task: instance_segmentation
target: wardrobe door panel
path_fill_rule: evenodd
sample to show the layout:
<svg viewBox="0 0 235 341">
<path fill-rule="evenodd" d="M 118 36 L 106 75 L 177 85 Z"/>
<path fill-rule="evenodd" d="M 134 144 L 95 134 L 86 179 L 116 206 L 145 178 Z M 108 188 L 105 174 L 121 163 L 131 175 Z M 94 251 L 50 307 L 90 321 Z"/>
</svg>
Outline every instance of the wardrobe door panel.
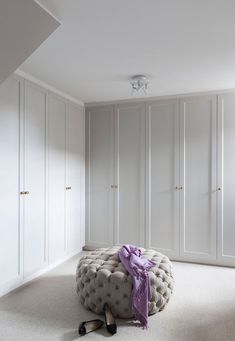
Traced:
<svg viewBox="0 0 235 341">
<path fill-rule="evenodd" d="M 226 261 L 228 264 L 231 263 L 235 264 L 235 211 L 234 207 L 235 199 L 235 171 L 234 173 L 235 165 L 235 93 L 219 95 L 218 106 L 218 110 L 219 120 L 218 125 L 219 131 L 218 135 L 219 139 L 218 168 L 219 172 L 217 193 L 218 197 L 218 254 L 219 259 Z"/>
<path fill-rule="evenodd" d="M 50 94 L 49 97 L 49 116 L 48 139 L 48 154 L 49 170 L 48 168 L 49 176 L 48 178 L 49 202 L 49 255 L 50 263 L 54 262 L 64 257 L 66 249 L 65 211 L 65 186 L 66 188 L 65 179 L 65 159 L 66 115 L 66 103 L 60 97 Z"/>
<path fill-rule="evenodd" d="M 46 125 L 46 91 L 26 81 L 25 86 L 25 97 L 24 150 L 25 157 L 24 168 L 24 187 L 26 191 L 29 191 L 29 194 L 25 196 L 24 219 L 24 274 L 26 277 L 44 266 L 46 261 L 46 232 L 45 209 L 45 187 L 46 181 L 45 177 Z"/>
<path fill-rule="evenodd" d="M 116 222 L 117 244 L 124 244 L 129 243 L 144 246 L 145 240 L 145 154 L 145 106 L 142 104 L 130 104 L 118 105 L 116 111 L 116 163 L 115 168 L 117 173 L 116 176 L 118 188 L 113 190 L 116 194 Z"/>
<path fill-rule="evenodd" d="M 93 108 L 87 111 L 87 134 L 88 138 L 87 149 L 87 206 L 88 210 L 87 215 L 87 244 L 95 246 L 108 246 L 113 244 L 113 190 L 110 188 L 113 183 L 113 116 L 113 107 L 108 106 L 106 107 Z"/>
<path fill-rule="evenodd" d="M 182 209 L 181 223 L 182 229 L 182 254 L 188 258 L 207 259 L 214 259 L 216 251 L 216 96 L 204 96 L 182 99 L 181 102 L 181 181 L 183 188 L 181 195 Z"/>
<path fill-rule="evenodd" d="M 86 241 L 85 240 L 86 238 L 85 233 L 86 235 L 85 222 L 85 214 L 86 210 L 85 199 L 85 194 L 86 168 L 86 164 L 85 145 L 85 141 L 86 137 L 85 130 L 85 108 L 82 108 L 82 110 L 80 110 L 80 125 L 81 129 L 80 130 L 81 136 L 80 157 L 80 165 L 81 185 L 80 190 L 81 210 L 81 222 L 80 239 L 81 247 L 85 246 Z"/>
<path fill-rule="evenodd" d="M 20 222 L 19 197 L 20 185 L 19 181 L 20 167 L 20 116 L 21 82 L 16 78 L 12 77 L 4 81 L 0 86 L 0 147 L 1 163 L 0 167 L 1 187 L 0 212 L 0 287 L 18 278 L 20 274 L 20 256 L 21 252 L 20 247 Z"/>
<path fill-rule="evenodd" d="M 67 231 L 68 248 L 69 252 L 79 251 L 83 245 L 82 244 L 82 239 L 83 209 L 82 202 L 84 199 L 83 181 L 84 155 L 84 108 L 69 103 L 69 106 L 66 121 L 66 172 L 66 211 L 67 217 L 66 221 Z"/>
<path fill-rule="evenodd" d="M 178 100 L 168 100 L 164 101 L 151 102 L 147 105 L 149 133 L 149 174 L 150 176 L 149 183 L 149 241 L 148 246 L 163 252 L 170 256 L 179 255 L 179 192 L 180 194 L 179 185 L 179 104 Z"/>
</svg>

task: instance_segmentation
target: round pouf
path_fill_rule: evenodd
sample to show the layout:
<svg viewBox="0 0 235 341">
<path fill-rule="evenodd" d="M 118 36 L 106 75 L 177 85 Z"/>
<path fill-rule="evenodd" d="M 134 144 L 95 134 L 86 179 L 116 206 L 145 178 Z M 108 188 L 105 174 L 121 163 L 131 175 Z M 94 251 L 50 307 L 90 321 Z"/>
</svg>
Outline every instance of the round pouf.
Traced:
<svg viewBox="0 0 235 341">
<path fill-rule="evenodd" d="M 79 261 L 76 274 L 77 288 L 77 292 L 84 307 L 89 309 L 94 312 L 99 314 L 103 312 L 104 303 L 108 303 L 115 317 L 124 318 L 128 318 L 133 317 L 131 306 L 132 288 L 132 278 L 123 266 L 118 256 L 119 247 L 114 247 L 110 248 L 100 249 L 90 252 Z M 142 255 L 148 259 L 152 260 L 157 264 L 149 272 L 151 287 L 152 298 L 149 304 L 149 316 L 160 311 L 165 307 L 169 300 L 173 290 L 173 280 L 172 267 L 169 259 L 164 255 L 151 249 L 145 249 L 141 248 Z"/>
</svg>

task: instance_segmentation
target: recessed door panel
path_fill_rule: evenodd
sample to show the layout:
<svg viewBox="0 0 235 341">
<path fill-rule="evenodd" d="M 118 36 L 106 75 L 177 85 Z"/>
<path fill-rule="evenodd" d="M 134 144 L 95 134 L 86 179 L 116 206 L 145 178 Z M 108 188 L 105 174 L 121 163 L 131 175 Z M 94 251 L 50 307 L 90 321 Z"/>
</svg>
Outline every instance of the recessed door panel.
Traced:
<svg viewBox="0 0 235 341">
<path fill-rule="evenodd" d="M 113 118 L 113 108 L 108 106 L 107 107 L 93 108 L 87 112 L 87 121 L 88 149 L 87 153 L 88 157 L 87 182 L 87 191 L 88 199 L 87 203 L 88 213 L 87 225 L 88 229 L 87 234 L 87 243 L 96 246 L 107 246 L 113 244 L 113 198 L 114 194 L 111 187 L 114 182 L 114 178 L 113 133 L 114 125 Z"/>
<path fill-rule="evenodd" d="M 66 103 L 60 98 L 53 95 L 49 95 L 49 109 L 48 132 L 48 194 L 49 207 L 48 210 L 49 217 L 48 221 L 49 225 L 49 258 L 51 263 L 63 258 L 66 251 L 66 240 L 65 217 L 65 194 L 66 188 L 65 170 L 66 164 L 65 151 L 66 139 L 65 141 L 66 133 Z"/>
<path fill-rule="evenodd" d="M 169 100 L 154 102 L 148 105 L 149 125 L 149 203 L 149 246 L 171 255 L 179 255 L 179 197 L 180 193 L 179 172 L 179 102 L 176 100 Z"/>
<path fill-rule="evenodd" d="M 145 145 L 145 108 L 144 104 L 135 104 L 133 105 L 128 104 L 124 105 L 118 105 L 116 113 L 116 160 L 115 167 L 116 171 L 117 187 L 114 191 L 116 194 L 116 213 L 117 241 L 120 245 L 128 243 L 137 245 L 144 246 L 145 240 L 145 159 L 146 154 Z"/>
<path fill-rule="evenodd" d="M 216 244 L 216 96 L 203 96 L 184 99 L 181 100 L 181 181 L 183 188 L 181 195 L 181 222 L 182 254 L 191 257 L 204 258 L 206 259 L 215 258 Z"/>
<path fill-rule="evenodd" d="M 0 167 L 1 187 L 0 212 L 0 286 L 17 278 L 20 274 L 20 244 L 20 213 L 19 206 L 20 198 L 19 194 L 20 190 L 20 185 L 19 181 L 20 177 L 20 109 L 21 87 L 21 82 L 17 79 L 13 78 L 9 78 L 0 85 L 0 147 L 1 163 Z"/>
<path fill-rule="evenodd" d="M 68 250 L 71 252 L 78 251 L 82 246 L 82 240 L 83 208 L 84 193 L 83 184 L 83 171 L 85 162 L 84 157 L 84 108 L 74 105 L 70 103 L 67 115 L 66 124 L 66 189 L 66 222 L 67 230 Z"/>
<path fill-rule="evenodd" d="M 25 205 L 24 210 L 24 276 L 29 275 L 43 267 L 46 261 L 46 230 L 45 203 L 46 170 L 45 166 L 46 154 L 46 91 L 28 82 L 25 84 L 25 96 L 24 149 L 25 160 L 24 165 L 24 189 L 30 193 L 24 196 L 24 201 Z"/>
<path fill-rule="evenodd" d="M 219 146 L 218 161 L 218 168 L 219 172 L 217 193 L 218 197 L 218 258 L 224 260 L 227 262 L 235 264 L 235 212 L 234 208 L 235 196 L 235 150 L 235 93 L 221 95 L 219 96 L 218 105 L 218 130 L 218 142 Z"/>
</svg>

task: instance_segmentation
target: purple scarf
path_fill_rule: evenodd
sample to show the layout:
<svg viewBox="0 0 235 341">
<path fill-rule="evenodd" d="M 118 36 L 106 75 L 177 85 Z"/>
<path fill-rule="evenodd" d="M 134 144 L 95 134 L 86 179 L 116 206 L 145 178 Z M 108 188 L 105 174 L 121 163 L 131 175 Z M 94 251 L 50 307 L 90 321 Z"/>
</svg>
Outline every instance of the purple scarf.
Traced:
<svg viewBox="0 0 235 341">
<path fill-rule="evenodd" d="M 148 303 L 151 298 L 151 293 L 150 282 L 148 272 L 156 263 L 141 256 L 141 250 L 135 246 L 131 245 L 124 245 L 119 252 L 119 257 L 123 265 L 132 277 L 133 281 L 132 304 L 132 308 L 133 312 L 143 328 L 147 328 L 148 324 Z"/>
</svg>

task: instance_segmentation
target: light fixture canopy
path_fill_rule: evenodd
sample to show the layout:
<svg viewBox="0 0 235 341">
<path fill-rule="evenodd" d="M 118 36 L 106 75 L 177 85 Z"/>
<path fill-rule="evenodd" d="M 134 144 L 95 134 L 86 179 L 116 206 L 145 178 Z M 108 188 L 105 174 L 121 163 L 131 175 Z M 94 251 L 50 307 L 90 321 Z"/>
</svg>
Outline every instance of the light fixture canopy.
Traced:
<svg viewBox="0 0 235 341">
<path fill-rule="evenodd" d="M 139 93 L 142 92 L 144 94 L 148 94 L 148 85 L 149 83 L 147 77 L 144 75 L 135 75 L 130 78 L 130 82 L 132 89 L 131 94 L 134 95 L 135 93 Z"/>
</svg>

